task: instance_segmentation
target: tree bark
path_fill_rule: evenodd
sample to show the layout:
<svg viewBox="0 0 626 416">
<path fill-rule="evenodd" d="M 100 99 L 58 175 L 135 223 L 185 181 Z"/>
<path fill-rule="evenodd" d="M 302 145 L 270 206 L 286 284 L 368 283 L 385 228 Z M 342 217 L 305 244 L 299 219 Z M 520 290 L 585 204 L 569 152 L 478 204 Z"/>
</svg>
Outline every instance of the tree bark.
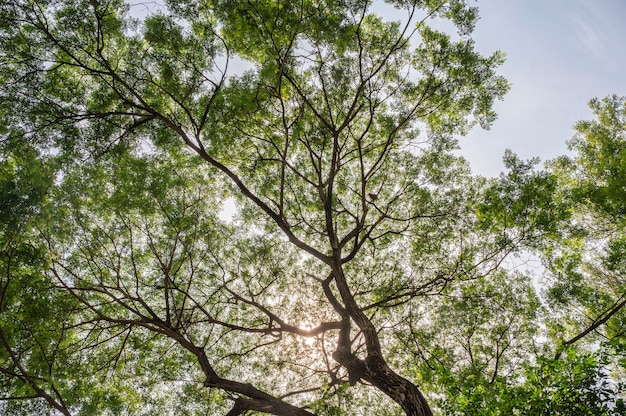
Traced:
<svg viewBox="0 0 626 416">
<path fill-rule="evenodd" d="M 432 412 L 425 398 L 417 386 L 392 370 L 383 358 L 382 350 L 376 329 L 371 321 L 358 306 L 348 287 L 338 256 L 333 266 L 336 284 L 342 299 L 346 307 L 345 310 L 362 332 L 365 340 L 367 355 L 364 361 L 351 352 L 349 332 L 350 328 L 350 320 L 344 318 L 344 325 L 341 330 L 337 349 L 333 354 L 333 358 L 347 369 L 350 375 L 350 380 L 353 385 L 361 378 L 370 383 L 401 406 L 407 416 L 432 416 Z"/>
<path fill-rule="evenodd" d="M 314 414 L 304 409 L 291 404 L 260 390 L 249 384 L 237 382 L 222 378 L 215 372 L 209 361 L 203 348 L 190 346 L 189 350 L 196 356 L 206 377 L 204 384 L 205 387 L 212 387 L 220 389 L 247 397 L 248 398 L 236 398 L 234 407 L 229 411 L 228 415 L 237 415 L 243 412 L 250 410 L 273 414 L 279 416 L 315 416 Z"/>
</svg>

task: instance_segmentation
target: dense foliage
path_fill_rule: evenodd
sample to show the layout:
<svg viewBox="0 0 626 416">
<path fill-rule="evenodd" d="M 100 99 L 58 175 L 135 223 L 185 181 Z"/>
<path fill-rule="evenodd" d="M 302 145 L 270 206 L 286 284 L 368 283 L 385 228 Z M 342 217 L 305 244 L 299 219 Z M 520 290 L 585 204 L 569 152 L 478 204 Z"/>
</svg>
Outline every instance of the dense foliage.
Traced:
<svg viewBox="0 0 626 416">
<path fill-rule="evenodd" d="M 117 0 L 4 0 L 0 7 L 0 411 L 7 414 L 120 415 L 168 414 L 389 415 L 622 414 L 626 316 L 625 267 L 626 102 L 618 96 L 591 102 L 598 120 L 580 123 L 571 146 L 575 156 L 556 160 L 542 170 L 508 152 L 505 156 L 508 172 L 493 180 L 474 176 L 457 150 L 457 139 L 478 124 L 486 129 L 495 118 L 491 105 L 507 92 L 508 83 L 494 72 L 504 56 L 477 54 L 470 36 L 478 15 L 467 1 L 267 0 L 167 0 L 142 18 L 142 6 Z M 540 281 L 519 263 L 532 254 L 544 262 Z M 402 22 L 388 21 L 377 14 L 381 7 L 405 11 Z"/>
</svg>

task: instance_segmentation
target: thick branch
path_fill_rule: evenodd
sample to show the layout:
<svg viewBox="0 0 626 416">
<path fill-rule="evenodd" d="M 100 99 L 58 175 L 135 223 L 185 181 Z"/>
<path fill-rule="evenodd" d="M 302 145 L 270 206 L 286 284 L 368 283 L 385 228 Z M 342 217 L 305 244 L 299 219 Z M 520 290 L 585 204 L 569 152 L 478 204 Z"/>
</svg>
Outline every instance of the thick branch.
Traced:
<svg viewBox="0 0 626 416">
<path fill-rule="evenodd" d="M 314 416 L 314 414 L 284 401 L 260 390 L 249 384 L 242 383 L 229 380 L 219 377 L 212 367 L 204 350 L 204 349 L 189 344 L 187 345 L 182 345 L 196 356 L 206 377 L 204 384 L 205 387 L 210 387 L 217 388 L 234 393 L 240 394 L 250 399 L 244 399 L 240 398 L 236 400 L 235 407 L 229 414 L 235 415 L 240 413 L 247 410 L 255 410 L 281 416 Z M 234 409 L 238 409 L 239 413 L 233 413 Z"/>
<path fill-rule="evenodd" d="M 362 332 L 365 340 L 367 355 L 365 360 L 361 360 L 349 351 L 346 347 L 346 333 L 343 334 L 343 340 L 340 333 L 340 342 L 337 350 L 333 356 L 339 363 L 345 366 L 348 370 L 357 373 L 351 376 L 351 381 L 357 378 L 362 379 L 370 383 L 399 404 L 408 416 L 432 416 L 432 413 L 424 397 L 416 385 L 394 372 L 387 364 L 383 357 L 377 330 L 371 321 L 358 306 L 350 290 L 341 265 L 341 256 L 339 252 L 332 267 L 335 274 L 335 281 L 346 310 Z M 345 326 L 342 331 L 346 331 Z"/>
<path fill-rule="evenodd" d="M 626 294 L 623 294 L 614 304 L 614 305 L 602 313 L 592 322 L 590 326 L 580 333 L 572 338 L 566 341 L 564 341 L 555 356 L 555 359 L 559 359 L 562 354 L 564 347 L 571 345 L 575 343 L 597 329 L 601 326 L 605 324 L 609 319 L 623 308 L 626 304 Z"/>
<path fill-rule="evenodd" d="M 37 396 L 44 399 L 48 404 L 57 410 L 62 414 L 66 416 L 71 416 L 71 414 L 62 399 L 63 398 L 56 399 L 39 386 L 39 385 L 36 381 L 36 377 L 28 373 L 18 357 L 13 350 L 10 345 L 1 326 L 0 327 L 0 341 L 5 350 L 7 351 L 13 363 L 20 373 L 18 376 L 21 379 L 34 390 Z"/>
</svg>

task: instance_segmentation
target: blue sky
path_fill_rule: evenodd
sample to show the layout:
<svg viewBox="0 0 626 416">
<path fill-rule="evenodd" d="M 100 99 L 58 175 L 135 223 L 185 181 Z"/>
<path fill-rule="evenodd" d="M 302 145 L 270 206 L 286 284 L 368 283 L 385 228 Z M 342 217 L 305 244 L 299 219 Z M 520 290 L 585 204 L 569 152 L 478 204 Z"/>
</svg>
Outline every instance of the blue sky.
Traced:
<svg viewBox="0 0 626 416">
<path fill-rule="evenodd" d="M 487 54 L 499 49 L 507 54 L 507 61 L 498 71 L 512 83 L 511 91 L 496 107 L 499 117 L 489 131 L 476 129 L 460 140 L 463 155 L 467 157 L 476 173 L 488 176 L 496 176 L 503 170 L 502 157 L 505 149 L 510 149 L 526 160 L 537 155 L 543 161 L 568 153 L 565 142 L 573 136 L 573 123 L 579 120 L 593 118 L 587 104 L 592 97 L 603 97 L 611 94 L 626 95 L 626 0 L 479 0 L 474 3 L 479 7 L 481 17 L 474 33 L 477 50 Z"/>
</svg>

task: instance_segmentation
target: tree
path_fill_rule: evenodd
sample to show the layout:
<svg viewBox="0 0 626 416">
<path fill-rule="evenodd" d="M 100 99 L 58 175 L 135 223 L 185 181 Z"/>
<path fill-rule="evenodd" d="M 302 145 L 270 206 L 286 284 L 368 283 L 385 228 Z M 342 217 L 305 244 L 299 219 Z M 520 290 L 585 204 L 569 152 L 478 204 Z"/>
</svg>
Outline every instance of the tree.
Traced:
<svg viewBox="0 0 626 416">
<path fill-rule="evenodd" d="M 589 103 L 596 120 L 577 122 L 575 138 L 569 142 L 570 149 L 576 153 L 571 157 L 562 157 L 552 162 L 551 168 L 559 178 L 562 197 L 570 202 L 572 219 L 568 225 L 563 227 L 562 237 L 552 244 L 547 244 L 544 252 L 552 275 L 549 297 L 554 307 L 564 313 L 554 313 L 553 331 L 563 349 L 573 345 L 595 343 L 614 357 L 611 363 L 618 379 L 624 380 L 624 357 L 626 341 L 624 327 L 626 316 L 626 288 L 624 278 L 624 229 L 625 197 L 624 190 L 626 143 L 626 102 L 624 98 L 613 95 L 600 100 L 596 98 Z M 561 351 L 557 349 L 556 357 L 560 357 Z"/>
<path fill-rule="evenodd" d="M 499 273 L 494 273 L 488 281 L 471 281 L 466 293 L 450 300 L 436 300 L 437 307 L 445 310 L 430 322 L 404 335 L 409 349 L 420 353 L 423 360 L 416 372 L 426 377 L 434 390 L 437 407 L 450 415 L 568 414 L 619 415 L 624 414 L 624 293 L 621 275 L 623 228 L 623 156 L 625 145 L 624 99 L 615 95 L 589 103 L 597 119 L 576 123 L 576 137 L 568 144 L 575 154 L 548 162 L 546 170 L 536 170 L 537 159 L 525 163 L 508 151 L 503 159 L 509 171 L 490 183 L 477 210 L 482 226 L 505 230 L 504 239 L 523 234 L 522 245 L 542 258 L 545 269 L 539 282 L 545 295 L 538 298 L 532 288 L 519 283 L 514 274 L 502 275 L 509 281 L 507 285 L 493 285 Z M 431 337 L 438 337 L 437 348 L 429 351 L 425 346 L 432 345 Z M 495 321 L 489 314 L 497 311 L 499 319 Z M 516 361 L 518 365 L 507 366 L 507 361 Z M 536 326 L 546 325 L 547 333 Z M 523 325 L 535 325 L 534 331 Z"/>
<path fill-rule="evenodd" d="M 626 107 L 624 97 L 610 96 L 602 100 L 594 99 L 589 104 L 598 120 L 579 122 L 576 126 L 576 137 L 568 144 L 576 153 L 573 158 L 563 157 L 553 162 L 553 169 L 561 178 L 563 193 L 573 204 L 573 226 L 569 227 L 564 243 L 547 251 L 553 272 L 561 277 L 553 287 L 551 295 L 555 303 L 562 304 L 564 299 L 573 304 L 585 315 L 571 314 L 566 326 L 558 329 L 562 332 L 564 346 L 571 345 L 595 333 L 603 339 L 624 343 L 625 282 L 622 277 L 624 270 L 624 220 L 626 196 L 624 188 L 626 147 Z"/>
<path fill-rule="evenodd" d="M 32 414 L 34 406 L 49 406 L 64 414 L 229 414 L 326 415 L 350 413 L 432 415 L 425 394 L 442 394 L 442 372 L 458 383 L 479 379 L 491 386 L 533 359 L 538 300 L 526 275 L 507 271 L 506 259 L 523 249 L 538 246 L 569 211 L 552 208 L 548 198 L 558 181 L 509 155 L 510 174 L 494 181 L 472 176 L 464 160 L 455 155 L 457 137 L 476 124 L 486 127 L 496 118 L 491 107 L 507 90 L 507 82 L 493 72 L 503 59 L 500 53 L 485 58 L 474 51 L 470 35 L 478 13 L 464 1 L 387 1 L 407 13 L 404 22 L 388 22 L 373 13 L 370 1 L 168 1 L 142 21 L 132 18 L 127 4 L 119 0 L 7 0 L 0 5 L 1 70 L 0 115 L 3 163 L 22 145 L 48 170 L 46 187 L 26 187 L 11 204 L 32 201 L 35 214 L 19 235 L 37 251 L 10 261 L 4 258 L 2 313 L 2 332 L 1 368 L 4 398 L 14 413 Z M 450 21 L 459 31 L 452 36 L 427 26 L 430 18 Z M 227 202 L 238 207 L 232 221 L 221 218 Z M 28 290 L 28 313 L 17 295 Z"/>
</svg>

